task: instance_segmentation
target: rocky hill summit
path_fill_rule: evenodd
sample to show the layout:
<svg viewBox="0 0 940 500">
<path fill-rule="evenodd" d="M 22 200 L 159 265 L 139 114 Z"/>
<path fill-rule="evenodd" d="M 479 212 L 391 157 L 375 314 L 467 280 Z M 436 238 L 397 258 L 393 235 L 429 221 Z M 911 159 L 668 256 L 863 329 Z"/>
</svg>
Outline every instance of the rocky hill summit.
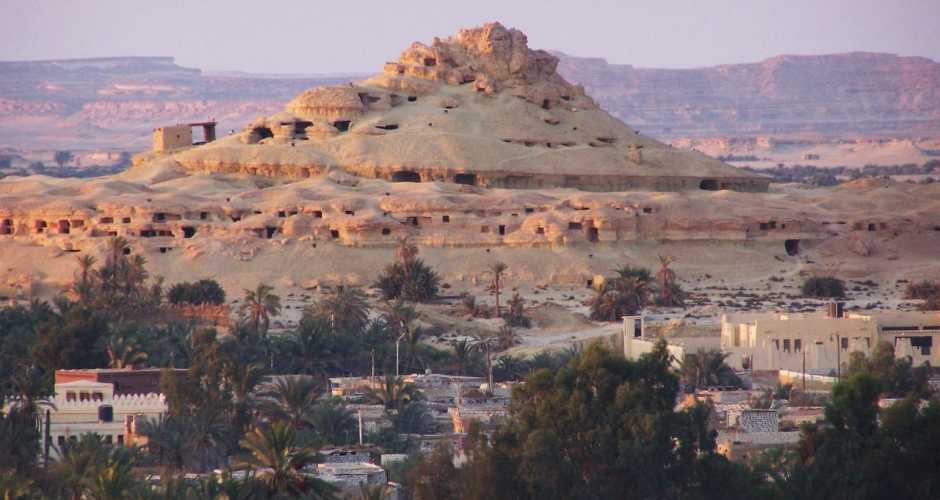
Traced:
<svg viewBox="0 0 940 500">
<path fill-rule="evenodd" d="M 442 181 L 485 187 L 528 189 L 564 187 L 593 191 L 651 190 L 664 191 L 732 189 L 742 191 L 766 191 L 767 179 L 734 168 L 698 152 L 677 149 L 643 136 L 603 111 L 579 88 L 568 83 L 556 72 L 557 58 L 543 51 L 529 49 L 524 33 L 493 23 L 460 32 L 454 37 L 436 40 L 429 46 L 417 42 L 403 52 L 399 60 L 385 65 L 383 73 L 364 81 L 309 89 L 288 103 L 285 111 L 253 122 L 239 134 L 199 147 L 170 153 L 170 158 L 190 172 L 248 173 L 278 177 L 313 177 L 338 169 L 356 176 L 402 182 Z"/>
</svg>

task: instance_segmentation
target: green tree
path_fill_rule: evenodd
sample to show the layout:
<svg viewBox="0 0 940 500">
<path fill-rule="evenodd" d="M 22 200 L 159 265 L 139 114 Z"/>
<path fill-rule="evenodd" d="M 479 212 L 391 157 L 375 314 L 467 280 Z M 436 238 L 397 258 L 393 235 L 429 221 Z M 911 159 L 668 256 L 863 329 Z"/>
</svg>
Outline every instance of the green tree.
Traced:
<svg viewBox="0 0 940 500">
<path fill-rule="evenodd" d="M 389 375 L 383 379 L 381 385 L 377 388 L 370 388 L 367 394 L 367 399 L 376 403 L 381 404 L 388 410 L 400 410 L 414 401 L 423 399 L 422 394 L 414 384 L 405 382 L 402 378 Z"/>
<path fill-rule="evenodd" d="M 845 296 L 845 291 L 844 282 L 836 278 L 829 276 L 820 276 L 818 277 L 812 277 L 805 280 L 801 288 L 804 295 L 809 297 L 826 298 L 841 298 Z"/>
<path fill-rule="evenodd" d="M 333 329 L 342 332 L 350 333 L 363 331 L 369 322 L 369 309 L 365 295 L 359 287 L 339 286 L 311 306 L 309 313 L 313 316 L 321 319 L 331 325 Z"/>
<path fill-rule="evenodd" d="M 430 267 L 417 257 L 417 248 L 409 244 L 406 240 L 402 240 L 397 252 L 398 260 L 388 265 L 378 277 L 373 286 L 379 289 L 386 300 L 402 299 L 415 302 L 424 302 L 437 296 L 440 285 L 440 278 Z"/>
<path fill-rule="evenodd" d="M 107 340 L 105 344 L 105 352 L 108 358 L 108 367 L 118 369 L 138 367 L 147 361 L 149 355 L 141 349 L 141 347 L 132 330 L 125 329 L 120 332 L 112 334 Z"/>
<path fill-rule="evenodd" d="M 591 319 L 605 321 L 620 321 L 623 316 L 635 315 L 647 304 L 649 291 L 649 282 L 632 275 L 622 277 L 620 276 L 606 280 L 602 285 L 595 287 L 596 295 L 590 300 Z"/>
<path fill-rule="evenodd" d="M 494 437 L 491 449 L 483 453 L 489 465 L 478 469 L 488 480 L 475 486 L 476 498 L 528 498 L 551 499 L 574 498 L 622 498 L 626 491 L 635 498 L 753 498 L 762 487 L 762 481 L 715 453 L 714 434 L 707 429 L 708 408 L 701 405 L 679 412 L 673 411 L 680 384 L 670 367 L 670 358 L 664 342 L 659 342 L 653 352 L 636 361 L 624 360 L 596 346 L 590 347 L 556 372 L 538 370 L 513 392 L 510 424 Z M 476 468 L 472 459 L 468 471 Z"/>
<path fill-rule="evenodd" d="M 64 151 L 56 151 L 54 154 L 54 160 L 57 165 L 61 168 L 66 164 L 71 162 L 75 158 L 72 152 L 62 150 Z"/>
<path fill-rule="evenodd" d="M 281 309 L 280 297 L 273 293 L 273 288 L 264 284 L 259 284 L 255 290 L 245 290 L 245 295 L 243 303 L 241 307 L 241 314 L 247 320 L 254 330 L 263 336 L 267 334 L 270 324 L 271 317 L 279 314 Z"/>
<path fill-rule="evenodd" d="M 504 318 L 509 327 L 529 328 L 531 325 L 531 321 L 525 314 L 524 300 L 519 293 L 515 293 L 508 303 L 509 308 L 508 313 Z"/>
<path fill-rule="evenodd" d="M 896 358 L 893 344 L 886 341 L 880 341 L 873 347 L 870 357 L 860 352 L 851 352 L 845 376 L 849 377 L 861 373 L 869 373 L 877 379 L 885 395 L 894 398 L 901 398 L 910 395 L 925 398 L 930 396 L 931 392 L 929 382 L 931 367 L 927 364 L 914 368 L 910 357 Z"/>
<path fill-rule="evenodd" d="M 302 429 L 309 425 L 308 418 L 311 411 L 320 395 L 324 392 L 323 383 L 310 376 L 280 376 L 270 383 L 263 387 L 258 399 L 257 405 L 262 414 L 270 421 L 282 421 L 296 429 Z"/>
<path fill-rule="evenodd" d="M 681 363 L 681 381 L 689 387 L 699 388 L 713 386 L 723 386 L 742 387 L 742 382 L 731 367 L 725 361 L 730 354 L 716 349 L 700 349 L 693 353 L 686 354 Z"/>
<path fill-rule="evenodd" d="M 490 290 L 494 293 L 495 299 L 495 308 L 497 317 L 502 317 L 500 306 L 500 295 L 502 283 L 503 273 L 505 273 L 508 268 L 506 264 L 500 261 L 497 261 L 491 265 L 488 271 L 492 276 L 492 281 L 490 285 Z"/>
<path fill-rule="evenodd" d="M 311 448 L 299 446 L 294 428 L 285 423 L 275 422 L 268 426 L 256 428 L 247 434 L 239 443 L 248 454 L 235 460 L 238 467 L 256 471 L 257 480 L 263 484 L 269 496 L 278 495 L 319 499 L 336 499 L 336 487 L 302 470 L 316 463 L 316 451 Z"/>
<path fill-rule="evenodd" d="M 213 304 L 217 305 L 225 303 L 225 294 L 224 290 L 219 283 L 211 279 L 203 279 L 194 283 L 184 282 L 175 284 L 168 292 L 167 300 L 174 304 L 187 303 L 196 305 L 209 304 Z"/>
</svg>

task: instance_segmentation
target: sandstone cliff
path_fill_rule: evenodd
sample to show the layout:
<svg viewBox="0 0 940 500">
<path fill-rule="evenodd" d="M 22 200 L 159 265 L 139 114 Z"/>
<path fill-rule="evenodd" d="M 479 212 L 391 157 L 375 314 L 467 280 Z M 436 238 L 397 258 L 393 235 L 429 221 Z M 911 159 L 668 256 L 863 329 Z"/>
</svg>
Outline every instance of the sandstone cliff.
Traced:
<svg viewBox="0 0 940 500">
<path fill-rule="evenodd" d="M 940 133 L 940 63 L 924 58 L 871 53 L 853 53 L 816 56 L 778 56 L 758 63 L 725 65 L 695 69 L 654 69 L 607 63 L 604 59 L 576 57 L 555 53 L 560 59 L 559 72 L 570 81 L 582 84 L 604 109 L 647 134 L 660 138 L 811 134 L 832 137 L 869 135 L 888 136 L 930 135 Z"/>
</svg>

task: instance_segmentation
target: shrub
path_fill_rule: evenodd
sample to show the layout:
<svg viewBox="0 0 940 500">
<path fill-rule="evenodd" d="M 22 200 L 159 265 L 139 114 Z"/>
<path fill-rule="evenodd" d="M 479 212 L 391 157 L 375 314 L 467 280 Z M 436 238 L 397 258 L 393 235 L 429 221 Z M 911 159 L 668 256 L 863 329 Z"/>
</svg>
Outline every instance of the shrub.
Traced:
<svg viewBox="0 0 940 500">
<path fill-rule="evenodd" d="M 806 296 L 824 298 L 840 298 L 845 296 L 844 282 L 836 278 L 828 276 L 822 277 L 813 277 L 806 280 L 802 286 L 802 293 Z"/>
<path fill-rule="evenodd" d="M 215 280 L 207 279 L 203 279 L 194 283 L 186 282 L 175 284 L 169 291 L 167 296 L 169 301 L 174 304 L 187 303 L 195 305 L 208 304 L 223 304 L 225 301 L 225 293 L 221 286 Z"/>
<path fill-rule="evenodd" d="M 515 293 L 508 303 L 508 311 L 504 314 L 503 318 L 508 326 L 513 327 L 529 328 L 532 325 L 530 319 L 525 316 L 524 305 L 524 301 L 518 293 Z"/>
<path fill-rule="evenodd" d="M 905 292 L 905 299 L 910 299 L 929 300 L 934 297 L 940 295 L 940 288 L 936 283 L 927 280 L 915 283 L 910 283 Z"/>
</svg>

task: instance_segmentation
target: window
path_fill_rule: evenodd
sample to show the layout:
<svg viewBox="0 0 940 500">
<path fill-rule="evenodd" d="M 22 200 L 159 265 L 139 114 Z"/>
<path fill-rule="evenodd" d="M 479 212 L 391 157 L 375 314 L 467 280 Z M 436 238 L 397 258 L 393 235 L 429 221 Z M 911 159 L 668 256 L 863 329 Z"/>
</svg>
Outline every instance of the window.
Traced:
<svg viewBox="0 0 940 500">
<path fill-rule="evenodd" d="M 794 352 L 798 353 L 802 351 L 802 344 L 801 339 L 795 339 L 794 342 Z"/>
<path fill-rule="evenodd" d="M 109 445 L 112 444 L 113 440 L 112 434 L 111 436 L 110 434 L 104 436 L 104 442 Z"/>
<path fill-rule="evenodd" d="M 780 349 L 779 341 L 778 339 L 774 339 L 773 342 L 775 351 Z"/>
<path fill-rule="evenodd" d="M 783 342 L 783 351 L 789 353 L 791 349 L 791 340 L 789 339 L 784 339 Z"/>
<path fill-rule="evenodd" d="M 442 218 L 442 222 L 445 223 L 449 223 L 450 221 L 450 216 L 448 215 L 443 215 Z"/>
<path fill-rule="evenodd" d="M 92 395 L 92 400 L 95 401 L 103 401 L 103 393 L 101 392 L 93 392 Z"/>
<path fill-rule="evenodd" d="M 75 401 L 77 399 L 76 397 L 76 393 L 71 391 L 66 393 L 66 401 L 69 402 Z"/>
<path fill-rule="evenodd" d="M 844 337 L 840 339 L 841 347 L 842 350 L 847 350 L 849 345 L 849 339 Z"/>
<path fill-rule="evenodd" d="M 58 436 L 57 439 L 57 445 L 60 449 L 64 447 L 66 443 L 66 441 L 65 436 Z"/>
<path fill-rule="evenodd" d="M 79 395 L 79 401 L 89 401 L 90 399 L 90 394 L 87 392 L 81 392 Z"/>
<path fill-rule="evenodd" d="M 122 434 L 118 434 L 117 437 L 117 444 L 119 445 L 123 445 L 124 443 L 124 435 Z"/>
</svg>

